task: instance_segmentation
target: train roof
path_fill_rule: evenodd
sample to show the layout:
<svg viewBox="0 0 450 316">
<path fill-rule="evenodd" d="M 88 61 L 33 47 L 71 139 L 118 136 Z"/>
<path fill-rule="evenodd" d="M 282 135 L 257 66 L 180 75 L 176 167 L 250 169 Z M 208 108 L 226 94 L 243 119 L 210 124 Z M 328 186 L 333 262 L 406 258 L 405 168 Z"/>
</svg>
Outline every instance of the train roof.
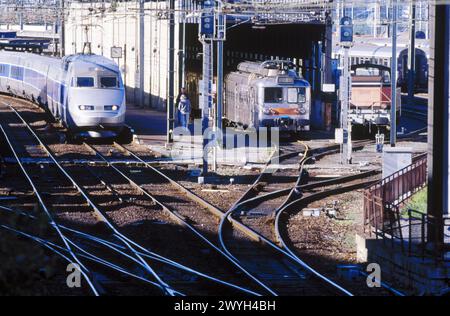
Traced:
<svg viewBox="0 0 450 316">
<path fill-rule="evenodd" d="M 119 71 L 118 66 L 114 61 L 100 55 L 88 54 L 76 54 L 72 55 L 69 55 L 63 58 L 63 62 L 66 63 L 73 63 L 71 62 L 83 63 L 93 65 L 100 67 L 105 68 L 114 72 L 118 72 Z"/>
<path fill-rule="evenodd" d="M 371 43 L 362 43 L 356 42 L 349 50 L 349 57 L 360 57 L 383 58 L 392 58 L 392 46 L 382 46 Z M 343 54 L 343 48 L 339 44 L 333 45 L 333 54 L 339 54 L 339 55 Z M 429 58 L 429 47 L 416 47 L 416 51 L 422 51 Z M 400 46 L 397 49 L 397 58 L 408 48 Z"/>
<path fill-rule="evenodd" d="M 33 58 L 33 62 L 38 62 L 39 64 L 46 65 L 50 65 L 61 64 L 61 59 L 56 57 L 40 55 L 39 54 L 35 54 L 28 52 L 20 52 L 8 51 L 0 50 L 0 56 L 4 56 L 11 59 L 22 59 Z"/>
<path fill-rule="evenodd" d="M 371 38 L 367 39 L 359 39 L 355 40 L 355 43 L 366 43 L 378 46 L 381 46 L 392 47 L 392 39 L 390 38 Z M 423 39 L 415 39 L 415 47 L 418 48 L 425 49 L 429 48 L 430 44 L 429 40 Z M 409 39 L 401 38 L 400 37 L 397 41 L 397 47 L 404 48 L 405 48 L 409 47 L 410 43 Z"/>
<path fill-rule="evenodd" d="M 58 57 L 39 55 L 26 52 L 20 52 L 4 51 L 0 50 L 0 56 L 5 56 L 11 59 L 19 58 L 24 60 L 31 58 L 33 62 L 36 62 L 42 65 L 56 65 L 59 67 L 67 66 L 69 63 L 76 62 L 80 64 L 76 66 L 78 70 L 83 67 L 87 67 L 86 68 L 94 66 L 104 68 L 109 70 L 113 72 L 119 72 L 118 66 L 115 62 L 103 56 L 97 55 L 82 55 L 84 54 L 68 55 L 62 59 Z"/>
<path fill-rule="evenodd" d="M 238 64 L 237 69 L 240 72 L 253 74 L 264 77 L 276 77 L 282 75 L 288 76 L 296 78 L 301 79 L 301 75 L 295 70 L 295 66 L 292 61 L 286 60 L 281 60 L 275 59 L 277 60 L 255 61 L 245 61 Z"/>
</svg>

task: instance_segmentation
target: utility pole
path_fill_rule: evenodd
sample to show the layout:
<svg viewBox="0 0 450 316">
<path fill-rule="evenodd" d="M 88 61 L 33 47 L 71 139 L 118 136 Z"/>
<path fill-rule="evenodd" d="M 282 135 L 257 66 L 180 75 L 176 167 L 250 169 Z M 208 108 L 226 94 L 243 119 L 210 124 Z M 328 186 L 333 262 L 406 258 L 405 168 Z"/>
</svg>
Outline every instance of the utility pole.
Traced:
<svg viewBox="0 0 450 316">
<path fill-rule="evenodd" d="M 207 0 L 202 3 L 202 12 L 200 20 L 199 33 L 199 40 L 202 44 L 203 50 L 202 79 L 200 86 L 199 104 L 202 112 L 202 145 L 203 149 L 202 162 L 203 166 L 201 174 L 206 175 L 208 171 L 208 140 L 205 136 L 205 132 L 209 125 L 209 114 L 212 104 L 211 92 L 212 88 L 212 57 L 213 41 L 215 30 L 214 2 L 210 0 Z"/>
<path fill-rule="evenodd" d="M 24 16 L 24 0 L 20 0 L 20 4 L 19 21 L 19 26 L 21 31 L 23 31 L 24 25 L 24 20 L 23 22 Z"/>
<path fill-rule="evenodd" d="M 352 159 L 351 128 L 351 123 L 348 119 L 348 112 L 350 100 L 351 79 L 349 69 L 349 50 L 353 42 L 353 30 L 352 19 L 346 16 L 344 16 L 340 21 L 340 42 L 344 50 L 343 65 L 343 72 L 340 83 L 341 94 L 341 126 L 343 134 L 343 150 L 341 160 L 351 164 Z"/>
<path fill-rule="evenodd" d="M 444 214 L 450 215 L 450 190 L 449 159 L 450 149 L 449 136 L 450 130 L 449 126 L 450 104 L 450 23 L 450 5 L 444 5 L 430 4 L 430 52 L 431 50 L 430 63 L 428 117 L 428 155 L 427 159 L 428 179 L 428 194 L 427 213 L 428 217 L 427 228 L 427 239 L 437 254 L 442 251 L 442 245 L 444 241 L 444 227 L 443 218 Z"/>
<path fill-rule="evenodd" d="M 60 28 L 59 29 L 59 48 L 60 56 L 61 58 L 65 56 L 65 20 L 64 16 L 65 6 L 65 0 L 60 0 L 60 5 L 59 24 Z"/>
<path fill-rule="evenodd" d="M 373 37 L 376 38 L 378 37 L 378 25 L 380 17 L 380 4 L 377 2 L 375 2 L 373 6 Z"/>
<path fill-rule="evenodd" d="M 175 8 L 175 0 L 169 0 L 169 57 L 169 67 L 168 71 L 169 75 L 167 103 L 167 143 L 173 143 L 174 118 L 174 92 L 175 58 L 175 16 L 174 12 Z"/>
<path fill-rule="evenodd" d="M 391 115 L 390 122 L 391 126 L 390 135 L 390 143 L 391 147 L 396 147 L 396 120 L 397 98 L 397 46 L 396 48 L 397 42 L 397 0 L 392 0 L 393 17 L 392 26 L 392 47 L 391 70 Z"/>
<path fill-rule="evenodd" d="M 348 119 L 348 111 L 350 104 L 350 91 L 351 87 L 349 67 L 349 47 L 345 47 L 344 50 L 343 73 L 344 82 L 343 91 L 343 99 L 341 100 L 342 114 L 342 119 L 343 139 L 343 154 L 345 158 L 345 163 L 351 163 L 352 146 L 351 143 L 351 123 Z"/>
<path fill-rule="evenodd" d="M 385 0 L 385 23 L 386 27 L 385 32 L 385 37 L 388 38 L 390 37 L 390 31 L 389 14 L 389 6 L 390 8 L 389 0 Z"/>
<path fill-rule="evenodd" d="M 414 1 L 411 1 L 410 10 L 410 21 L 409 25 L 410 31 L 410 43 L 408 51 L 408 103 L 407 101 L 408 106 L 412 106 L 414 103 L 414 93 L 415 71 L 415 50 L 416 16 L 416 6 Z"/>
<path fill-rule="evenodd" d="M 138 62 L 139 68 L 139 82 L 138 101 L 141 106 L 144 106 L 144 82 L 145 71 L 144 67 L 145 61 L 144 63 L 145 55 L 145 19 L 144 10 L 145 0 L 139 0 L 139 64 Z"/>
<path fill-rule="evenodd" d="M 217 103 L 216 122 L 216 126 L 218 130 L 222 131 L 223 101 L 223 52 L 225 32 L 226 22 L 225 24 L 226 17 L 222 14 L 221 9 L 221 4 L 218 5 L 220 6 L 217 20 L 218 18 L 218 29 L 217 54 Z"/>
<path fill-rule="evenodd" d="M 222 9 L 223 3 L 220 1 L 216 1 L 217 4 L 216 9 L 215 20 L 216 26 L 215 24 L 214 40 L 217 41 L 217 79 L 216 92 L 217 96 L 216 101 L 216 107 L 214 124 L 213 128 L 214 128 L 215 145 L 213 149 L 213 171 L 215 172 L 217 168 L 217 156 L 218 148 L 222 143 L 223 139 L 219 139 L 219 137 L 222 137 L 222 128 L 223 94 L 223 48 L 226 35 L 226 17 L 223 13 Z"/>
<path fill-rule="evenodd" d="M 181 23 L 179 23 L 179 32 L 180 36 L 178 55 L 178 64 L 179 68 L 178 75 L 178 90 L 180 91 L 185 85 L 185 72 L 186 50 L 186 13 L 181 11 L 180 16 Z M 185 9 L 187 0 L 182 0 L 182 8 Z"/>
</svg>

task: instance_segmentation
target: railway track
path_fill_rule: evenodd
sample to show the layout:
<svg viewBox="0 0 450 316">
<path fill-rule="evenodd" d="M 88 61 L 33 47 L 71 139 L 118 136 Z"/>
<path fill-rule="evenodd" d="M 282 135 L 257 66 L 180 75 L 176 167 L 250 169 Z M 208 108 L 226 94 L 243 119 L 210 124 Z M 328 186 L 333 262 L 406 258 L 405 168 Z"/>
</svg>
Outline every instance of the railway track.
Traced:
<svg viewBox="0 0 450 316">
<path fill-rule="evenodd" d="M 42 156 L 49 155 L 55 163 L 46 167 L 45 174 L 50 174 L 50 169 L 59 169 L 69 181 L 68 187 L 72 186 L 76 188 L 75 192 L 70 192 L 69 196 L 74 196 L 78 193 L 81 194 L 87 204 L 94 212 L 89 215 L 94 218 L 90 219 L 94 232 L 87 233 L 83 232 L 83 236 L 88 238 L 89 241 L 99 242 L 103 246 L 107 245 L 116 252 L 120 248 L 125 248 L 131 252 L 131 256 L 135 257 L 134 261 L 145 268 L 158 281 L 151 284 L 159 284 L 166 294 L 174 295 L 179 293 L 161 279 L 160 274 L 164 275 L 164 277 L 169 278 L 169 273 L 166 268 L 161 274 L 156 273 L 147 263 L 142 253 L 146 248 L 142 247 L 126 237 L 121 233 L 116 225 L 109 218 L 109 214 L 101 210 L 100 204 L 110 200 L 111 196 L 105 195 L 108 192 L 121 203 L 126 199 L 131 199 L 135 202 L 136 196 L 127 196 L 123 189 L 116 186 L 111 185 L 111 182 L 117 181 L 117 174 L 115 179 L 102 179 L 105 181 L 100 181 L 101 177 L 105 177 L 104 172 L 100 175 L 97 170 L 95 174 L 91 169 L 87 171 L 92 174 L 90 178 L 83 176 L 84 182 L 80 179 L 75 180 L 70 174 L 75 172 L 77 167 L 71 167 L 63 166 L 58 163 L 58 159 L 52 155 L 50 149 L 39 140 L 39 145 L 43 150 Z M 193 270 L 177 263 L 163 256 L 151 254 L 161 260 L 165 266 L 170 263 L 172 267 L 174 266 L 178 269 L 182 268 L 185 273 L 189 272 L 192 276 L 199 277 L 213 283 L 215 288 L 222 294 L 226 293 L 225 289 L 232 290 L 231 293 L 242 292 L 249 294 L 259 294 L 238 286 L 237 286 L 199 272 L 192 273 Z M 101 156 L 106 164 L 105 168 L 112 169 L 131 184 L 144 196 L 146 200 L 151 202 L 153 208 L 158 207 L 167 210 L 169 209 L 153 197 L 142 187 L 126 176 L 124 172 L 108 163 L 106 159 L 98 150 L 88 145 L 84 145 L 95 152 L 96 156 Z M 111 241 L 108 234 L 99 236 L 97 224 L 99 220 L 110 230 L 109 234 L 113 233 L 115 237 L 120 240 Z M 60 184 L 59 188 L 52 188 L 60 191 L 63 187 L 64 179 L 53 177 L 47 181 Z M 84 204 L 82 200 L 70 205 L 78 210 L 73 213 L 83 213 L 83 217 L 87 212 L 79 212 L 80 206 Z M 192 227 L 180 216 L 176 216 L 175 212 L 171 211 L 174 218 L 187 227 Z M 34 171 L 27 169 L 20 162 L 20 157 L 16 152 L 15 155 L 25 174 L 28 175 Z M 35 139 L 39 139 L 37 135 L 29 125 L 22 119 L 22 124 L 26 125 L 29 131 Z M 192 282 L 186 282 L 185 290 L 191 290 L 200 281 Z M 171 280 L 187 278 L 179 274 L 174 276 L 172 272 Z M 8 141 L 12 150 L 21 146 L 19 144 L 14 144 Z M 172 248 L 177 251 L 175 244 L 166 244 L 166 249 Z M 50 204 L 54 206 L 52 200 L 44 200 L 41 205 Z M 208 291 L 203 293 L 214 293 L 211 289 L 211 284 L 206 285 Z M 59 229 L 59 224 L 52 220 L 51 221 L 52 226 Z M 47 196 L 61 196 L 61 192 L 53 192 L 54 193 Z M 79 232 L 79 227 L 68 229 L 72 232 Z M 210 245 L 208 245 L 221 255 L 219 256 L 227 258 L 211 245 Z M 207 254 L 212 250 L 209 249 L 201 249 Z M 69 238 L 61 232 L 64 241 Z M 230 274 L 236 274 L 236 270 L 226 276 L 231 279 Z M 98 191 L 95 198 L 93 198 L 93 191 Z M 96 179 L 98 183 L 91 183 L 92 179 Z M 194 228 L 192 231 L 197 233 L 197 236 L 201 236 Z M 20 117 L 19 113 L 12 109 L 15 114 Z M 8 133 L 2 129 L 8 139 Z M 35 192 L 39 193 L 38 187 L 36 186 Z M 184 251 L 193 251 L 189 247 Z M 214 255 L 210 254 L 207 256 L 211 259 Z M 179 287 L 181 282 L 174 282 Z M 225 267 L 229 266 L 229 262 L 226 262 Z M 243 278 L 239 274 L 236 278 Z M 68 223 L 63 223 L 65 228 Z M 202 240 L 207 244 L 206 239 Z M 99 290 L 93 293 L 98 294 Z M 86 268 L 86 272 L 91 271 Z M 101 185 L 105 188 L 100 189 Z M 92 235 L 95 231 L 96 235 Z M 30 139 L 26 141 L 29 143 Z"/>
<path fill-rule="evenodd" d="M 339 294 L 352 295 L 346 290 L 308 266 L 296 256 L 276 244 L 277 214 L 283 207 L 291 201 L 296 201 L 300 196 L 300 190 L 302 186 L 303 166 L 305 162 L 312 158 L 316 159 L 339 150 L 334 146 L 312 150 L 305 145 L 303 153 L 290 153 L 279 157 L 284 164 L 291 164 L 293 159 L 298 159 L 299 168 L 296 172 L 281 170 L 273 172 L 268 172 L 273 164 L 269 163 L 253 184 L 231 208 L 222 219 L 220 226 L 220 239 L 222 247 L 230 254 L 245 265 L 252 267 L 255 277 L 259 279 L 271 294 L 280 295 L 322 295 Z M 327 184 L 332 185 L 338 184 L 347 180 L 355 180 L 365 175 L 354 175 L 347 178 L 333 179 L 310 185 L 320 188 Z M 278 176 L 289 181 L 279 181 Z M 358 183 L 360 187 L 366 183 Z"/>
<path fill-rule="evenodd" d="M 317 271 L 311 264 L 306 262 L 298 252 L 296 252 L 288 233 L 287 223 L 290 217 L 301 211 L 311 203 L 320 201 L 322 202 L 327 198 L 340 194 L 363 188 L 377 180 L 369 179 L 380 172 L 373 170 L 354 175 L 346 176 L 335 179 L 322 181 L 297 187 L 301 197 L 286 203 L 278 208 L 275 213 L 273 235 L 276 242 L 280 247 L 296 259 L 307 271 L 327 284 L 336 284 L 334 280 Z"/>
<path fill-rule="evenodd" d="M 147 163 L 129 149 L 116 143 L 114 151 L 108 146 L 103 146 L 83 144 L 88 148 L 99 158 L 103 160 L 109 169 L 114 171 L 117 176 L 137 190 L 143 197 L 152 202 L 160 216 L 157 220 L 162 221 L 170 221 L 179 226 L 183 227 L 184 235 L 177 239 L 170 238 L 166 239 L 154 237 L 181 234 L 176 231 L 163 231 L 171 226 L 160 224 L 162 230 L 146 240 L 145 244 L 168 257 L 176 257 L 180 261 L 200 269 L 222 276 L 222 278 L 242 285 L 241 291 L 248 294 L 258 294 L 252 280 L 247 278 L 248 272 L 230 259 L 217 245 L 214 241 L 215 232 L 214 231 L 217 221 L 213 214 L 207 211 L 207 209 L 220 212 L 207 202 L 188 191 Z M 127 155 L 130 160 L 134 159 L 136 164 L 141 163 L 140 167 L 115 166 L 109 162 L 118 159 L 123 159 L 123 155 Z M 254 292 L 245 290 L 244 286 L 252 287 Z M 222 289 L 215 289 L 221 294 L 228 294 Z M 210 289 L 205 294 L 211 294 L 215 291 Z"/>
<path fill-rule="evenodd" d="M 25 122 L 18 112 L 11 108 L 11 112 L 16 114 L 16 121 L 6 126 L 0 125 L 2 132 L 24 175 L 27 179 L 39 203 L 40 207 L 47 215 L 51 226 L 55 229 L 64 245 L 64 250 L 71 255 L 73 262 L 79 265 L 87 283 L 95 296 L 108 291 L 96 281 L 100 277 L 105 277 L 95 274 L 93 264 L 80 260 L 81 255 L 88 256 L 97 264 L 101 262 L 106 265 L 113 266 L 122 266 L 126 268 L 114 270 L 130 271 L 136 266 L 146 277 L 136 279 L 155 279 L 147 283 L 169 294 L 177 293 L 159 278 L 130 242 L 127 237 L 120 233 L 114 225 L 90 198 L 86 192 L 70 175 L 65 167 L 60 164 L 50 150 L 41 140 L 29 124 Z M 77 243 L 70 239 L 60 226 L 68 226 L 81 219 L 86 222 L 96 237 L 121 244 L 125 249 L 118 257 L 116 249 L 102 247 L 99 251 L 99 243 L 93 246 L 87 243 Z M 25 165 L 20 162 L 25 152 L 30 152 L 35 156 L 46 156 L 54 161 L 53 165 Z M 31 213 L 34 217 L 39 215 Z M 128 276 L 134 276 L 130 272 Z"/>
<path fill-rule="evenodd" d="M 228 212 L 224 212 L 193 193 L 165 174 L 149 164 L 143 156 L 149 154 L 144 152 L 136 153 L 137 148 L 116 144 L 109 146 L 83 144 L 84 151 L 75 155 L 82 155 L 85 162 L 83 166 L 75 164 L 70 167 L 74 174 L 88 174 L 105 193 L 101 198 L 94 192 L 99 188 L 93 188 L 91 193 L 99 199 L 96 203 L 102 205 L 110 201 L 120 204 L 133 202 L 152 209 L 152 213 L 164 213 L 166 217 L 148 218 L 152 224 L 147 227 L 165 226 L 168 222 L 177 224 L 169 232 L 159 231 L 154 235 L 179 233 L 180 227 L 190 232 L 196 241 L 184 244 L 176 256 L 168 250 L 175 247 L 173 243 L 166 247 L 158 246 L 159 242 L 150 239 L 144 241 L 145 247 L 132 243 L 138 248 L 136 253 L 149 260 L 157 261 L 163 266 L 169 264 L 186 272 L 193 263 L 189 260 L 180 264 L 172 260 L 192 257 L 193 253 L 189 249 L 200 248 L 200 254 L 210 259 L 212 252 L 222 259 L 220 264 L 214 262 L 214 267 L 225 266 L 233 268 L 210 271 L 214 275 L 220 274 L 225 281 L 221 282 L 217 279 L 193 269 L 194 275 L 225 286 L 229 290 L 251 294 L 298 294 L 303 295 L 322 294 L 352 294 L 326 278 L 317 273 L 292 252 L 282 234 L 278 231 L 281 214 L 286 214 L 288 209 L 282 208 L 305 198 L 301 196 L 301 190 L 309 187 L 302 187 L 302 172 L 294 172 L 283 169 L 274 175 L 283 181 L 269 181 L 271 176 L 263 173 L 251 187 Z M 253 213 L 258 221 L 262 218 L 258 216 L 268 210 L 276 210 L 271 219 L 274 229 L 267 231 L 259 231 L 258 225 L 253 225 L 252 220 L 236 211 L 243 206 L 243 214 Z M 308 155 L 293 151 L 281 158 L 285 165 L 291 165 L 300 159 L 297 163 L 301 168 Z M 338 147 L 333 145 L 322 149 L 304 150 L 316 159 L 338 151 Z M 88 234 L 84 236 L 89 240 L 108 244 L 116 250 L 125 250 L 125 246 Z M 180 275 L 168 272 L 161 268 L 159 275 L 177 285 L 176 279 L 180 279 Z M 189 287 L 195 282 L 185 282 L 184 286 L 187 294 L 191 293 Z M 270 258 L 265 267 L 258 265 L 262 258 Z M 70 233 L 83 236 L 84 232 L 69 228 Z M 334 179 L 336 183 L 329 182 L 329 186 L 335 186 L 346 179 Z M 365 145 L 367 141 L 355 142 L 355 148 Z M 208 294 L 211 289 L 211 285 L 202 285 Z M 114 218 L 114 210 L 105 215 Z M 236 249 L 228 249 L 231 241 L 233 247 L 239 245 Z M 61 154 L 60 158 L 67 157 L 66 152 Z M 317 182 L 318 188 L 326 184 Z M 145 235 L 139 232 L 134 238 Z M 204 245 L 198 248 L 199 241 Z M 76 181 L 84 183 L 82 178 Z M 219 243 L 215 240 L 219 234 Z M 331 187 L 328 194 L 333 194 Z M 132 225 L 125 225 L 127 230 Z M 133 229 L 126 232 L 133 234 Z M 129 192 L 131 186 L 134 194 Z"/>
</svg>

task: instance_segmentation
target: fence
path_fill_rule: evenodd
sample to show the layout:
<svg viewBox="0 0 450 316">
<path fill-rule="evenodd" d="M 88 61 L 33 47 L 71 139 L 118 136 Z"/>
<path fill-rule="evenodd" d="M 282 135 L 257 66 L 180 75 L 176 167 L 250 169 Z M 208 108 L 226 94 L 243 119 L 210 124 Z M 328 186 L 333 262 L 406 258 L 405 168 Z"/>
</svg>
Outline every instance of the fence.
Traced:
<svg viewBox="0 0 450 316">
<path fill-rule="evenodd" d="M 450 227 L 450 218 L 446 217 L 441 221 L 437 221 L 425 214 L 412 210 L 408 210 L 404 212 L 400 212 L 400 205 L 427 184 L 427 161 L 426 156 L 421 156 L 410 165 L 381 180 L 364 191 L 364 231 L 372 236 L 374 233 L 377 239 L 381 238 L 384 242 L 389 242 L 394 246 L 399 246 L 406 253 L 410 256 L 421 256 L 423 259 L 427 253 L 428 237 L 428 228 L 433 227 L 444 229 L 444 241 L 447 245 L 450 240 L 448 230 Z"/>
</svg>

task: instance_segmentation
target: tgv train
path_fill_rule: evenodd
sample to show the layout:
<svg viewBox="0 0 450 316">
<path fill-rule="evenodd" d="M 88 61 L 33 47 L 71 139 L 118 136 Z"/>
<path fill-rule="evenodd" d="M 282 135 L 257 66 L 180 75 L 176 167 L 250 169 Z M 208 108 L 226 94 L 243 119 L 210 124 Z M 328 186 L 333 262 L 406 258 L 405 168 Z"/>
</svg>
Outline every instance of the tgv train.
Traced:
<svg viewBox="0 0 450 316">
<path fill-rule="evenodd" d="M 387 40 L 379 39 L 367 39 L 365 43 L 355 42 L 349 51 L 350 65 L 356 65 L 365 63 L 376 64 L 383 66 L 391 67 L 392 48 Z M 428 70 L 429 48 L 425 43 L 415 48 L 415 77 L 414 88 L 416 92 L 426 92 L 428 89 Z M 397 85 L 401 87 L 403 91 L 406 91 L 408 84 L 408 49 L 406 45 L 400 41 L 397 48 L 397 54 L 398 76 Z M 344 55 L 343 48 L 334 45 L 333 52 L 333 59 L 337 59 Z"/>
<path fill-rule="evenodd" d="M 224 115 L 228 123 L 245 127 L 277 127 L 282 131 L 291 132 L 308 131 L 310 127 L 311 89 L 310 84 L 298 75 L 292 62 L 279 60 L 271 60 L 263 62 L 253 62 L 247 61 L 239 64 L 236 71 L 228 74 L 225 79 Z"/>
<path fill-rule="evenodd" d="M 6 52 L 0 51 L 0 92 L 31 100 L 46 109 L 55 119 L 59 121 L 74 135 L 84 137 L 115 137 L 124 129 L 125 109 L 125 92 L 119 69 L 116 63 L 104 57 L 96 55 L 70 55 L 62 59 L 37 55 L 28 53 Z"/>
</svg>

